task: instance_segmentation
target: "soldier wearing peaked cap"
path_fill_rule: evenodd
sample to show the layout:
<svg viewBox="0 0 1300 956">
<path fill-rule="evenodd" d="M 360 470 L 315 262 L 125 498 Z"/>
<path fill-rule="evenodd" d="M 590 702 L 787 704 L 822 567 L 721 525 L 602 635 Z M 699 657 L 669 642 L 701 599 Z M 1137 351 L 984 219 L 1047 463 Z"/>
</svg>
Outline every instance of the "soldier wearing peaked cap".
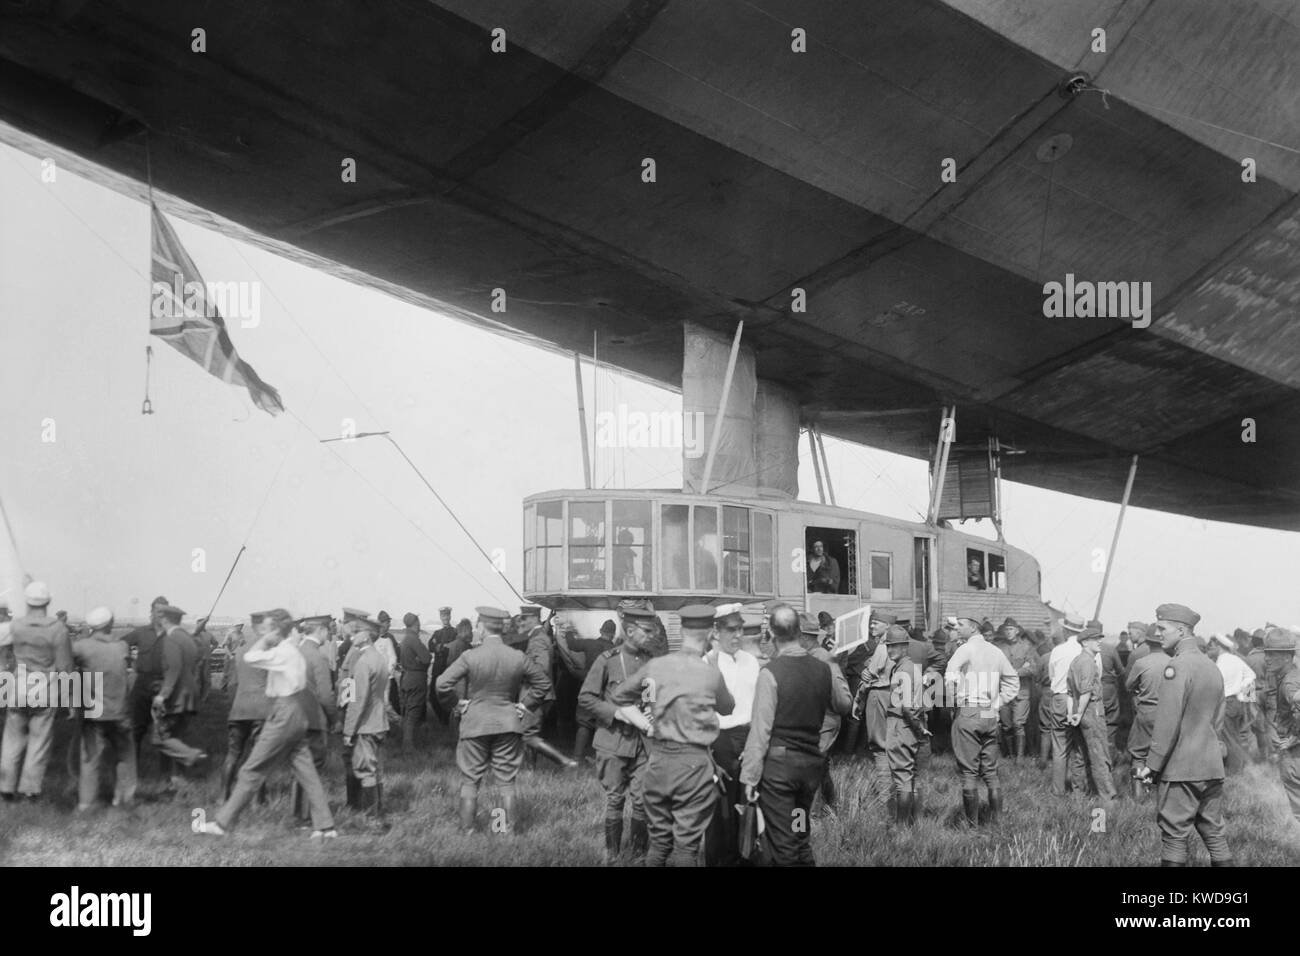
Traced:
<svg viewBox="0 0 1300 956">
<path fill-rule="evenodd" d="M 511 833 L 515 816 L 515 783 L 523 758 L 523 714 L 538 708 L 551 687 L 549 676 L 536 661 L 502 642 L 507 613 L 493 607 L 479 607 L 475 634 L 481 642 L 464 653 L 439 677 L 435 688 L 449 708 L 455 708 L 461 716 L 457 749 L 457 763 L 462 775 L 459 810 L 460 826 L 465 832 L 474 832 L 479 784 L 491 768 L 504 805 L 503 833 Z M 456 701 L 455 687 L 465 680 L 466 698 Z"/>
<path fill-rule="evenodd" d="M 542 737 L 542 730 L 547 716 L 554 707 L 557 699 L 555 691 L 554 644 L 553 636 L 540 623 L 540 607 L 533 605 L 524 605 L 519 609 L 520 632 L 525 636 L 523 652 L 548 677 L 549 686 L 536 710 L 528 710 L 523 716 L 524 731 L 523 740 L 526 751 L 525 758 L 531 767 L 537 755 L 543 756 L 567 770 L 579 767 L 578 761 L 567 757 Z"/>
<path fill-rule="evenodd" d="M 895 625 L 889 628 L 884 642 L 890 659 L 890 692 L 887 716 L 887 750 L 889 758 L 897 823 L 911 826 L 916 812 L 916 774 L 919 749 L 930 734 L 925 722 L 924 663 L 915 661 L 910 653 L 911 638 L 905 628 Z"/>
<path fill-rule="evenodd" d="M 647 736 L 650 755 L 643 774 L 642 787 L 650 843 L 646 866 L 697 866 L 701 859 L 704 839 L 718 795 L 713 761 L 708 750 L 719 735 L 719 716 L 731 713 L 735 704 L 719 670 L 704 660 L 712 625 L 710 617 L 687 617 L 681 629 L 681 643 L 679 651 L 653 658 L 615 688 L 608 700 L 619 716 Z M 652 714 L 648 717 L 639 707 L 647 703 Z"/>
<path fill-rule="evenodd" d="M 354 638 L 349 662 L 345 666 L 348 675 L 339 682 L 339 702 L 343 709 L 342 729 L 345 763 L 345 783 L 348 806 L 367 814 L 371 825 L 379 829 L 386 828 L 383 819 L 381 746 L 389 728 L 388 710 L 386 696 L 390 678 L 388 661 L 375 644 L 382 626 L 377 620 L 359 619 L 353 622 Z"/>
<path fill-rule="evenodd" d="M 605 818 L 606 863 L 613 865 L 620 857 L 624 824 L 624 808 L 630 798 L 629 842 L 634 858 L 644 857 L 649 841 L 642 787 L 648 752 L 645 736 L 629 718 L 627 711 L 613 703 L 613 696 L 618 687 L 636 673 L 656 654 L 658 638 L 653 608 L 638 603 L 619 608 L 624 635 L 620 643 L 597 658 L 590 669 L 579 692 L 578 704 L 597 724 L 593 743 L 598 759 L 597 774 L 605 796 Z"/>
<path fill-rule="evenodd" d="M 1271 628 L 1264 636 L 1263 647 L 1266 669 L 1265 682 L 1268 688 L 1265 715 L 1271 748 L 1276 755 L 1280 778 L 1295 822 L 1300 825 L 1300 672 L 1295 655 L 1297 643 L 1295 634 L 1282 628 Z"/>
<path fill-rule="evenodd" d="M 1186 866 L 1187 842 L 1194 826 L 1210 854 L 1212 866 L 1231 866 L 1232 858 L 1225 835 L 1222 808 L 1224 769 L 1219 743 L 1224 711 L 1223 679 L 1219 670 L 1200 649 L 1193 629 L 1201 617 L 1185 606 L 1167 603 L 1157 608 L 1155 628 L 1160 634 L 1163 649 L 1174 657 L 1163 671 L 1151 741 L 1144 764 L 1135 767 L 1134 776 L 1141 780 L 1153 778 L 1157 781 L 1157 821 L 1162 836 L 1162 866 Z"/>
<path fill-rule="evenodd" d="M 1016 698 L 1002 708 L 999 716 L 1003 739 L 1002 751 L 1011 755 L 1014 762 L 1018 763 L 1025 753 L 1026 730 L 1029 716 L 1034 674 L 1036 670 L 1037 655 L 1032 643 L 1014 618 L 1008 616 L 994 634 L 993 642 L 1005 654 L 1015 670 L 1020 682 Z"/>
</svg>

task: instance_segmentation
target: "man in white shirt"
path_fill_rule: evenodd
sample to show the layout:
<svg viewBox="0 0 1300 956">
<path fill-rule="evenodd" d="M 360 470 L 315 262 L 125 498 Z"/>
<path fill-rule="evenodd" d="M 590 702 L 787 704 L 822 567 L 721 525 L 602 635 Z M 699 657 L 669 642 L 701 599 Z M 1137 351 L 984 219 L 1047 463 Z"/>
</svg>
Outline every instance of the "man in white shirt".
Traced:
<svg viewBox="0 0 1300 956">
<path fill-rule="evenodd" d="M 287 639 L 294 627 L 292 616 L 284 608 L 268 612 L 259 625 L 259 638 L 244 656 L 244 663 L 267 671 L 266 696 L 272 699 L 270 710 L 251 753 L 240 769 L 231 795 L 212 820 L 200 825 L 197 832 L 223 836 L 261 787 L 269 772 L 281 761 L 287 759 L 294 777 L 308 800 L 313 826 L 312 839 L 337 837 L 327 798 L 313 760 L 307 737 L 312 709 L 319 710 L 320 704 L 308 686 L 307 665 L 301 652 Z"/>
<path fill-rule="evenodd" d="M 730 866 L 739 863 L 737 805 L 743 803 L 743 792 L 739 781 L 740 759 L 749 733 L 753 703 L 761 667 L 757 658 L 741 647 L 744 625 L 740 604 L 719 605 L 713 612 L 714 645 L 704 659 L 720 671 L 727 689 L 734 699 L 734 708 L 730 714 L 719 716 L 720 733 L 710 748 L 715 762 L 724 776 L 724 799 L 715 804 L 715 815 L 706 835 L 706 861 L 709 866 Z"/>
<path fill-rule="evenodd" d="M 1052 723 L 1051 727 L 1052 747 L 1052 787 L 1054 795 L 1063 796 L 1066 792 L 1067 771 L 1070 781 L 1086 780 L 1083 758 L 1075 743 L 1076 736 L 1073 732 L 1070 720 L 1072 704 L 1068 684 L 1069 665 L 1082 651 L 1078 638 L 1085 626 L 1082 619 L 1068 614 L 1060 623 L 1067 639 L 1051 651 L 1048 668 L 1052 698 Z"/>
<path fill-rule="evenodd" d="M 1224 683 L 1225 704 L 1222 737 L 1227 752 L 1225 767 L 1229 773 L 1239 772 L 1249 761 L 1249 750 L 1254 720 L 1255 684 L 1256 674 L 1247 662 L 1237 654 L 1231 637 L 1216 633 L 1211 637 L 1206 650 L 1207 655 L 1216 665 L 1222 674 Z"/>
</svg>

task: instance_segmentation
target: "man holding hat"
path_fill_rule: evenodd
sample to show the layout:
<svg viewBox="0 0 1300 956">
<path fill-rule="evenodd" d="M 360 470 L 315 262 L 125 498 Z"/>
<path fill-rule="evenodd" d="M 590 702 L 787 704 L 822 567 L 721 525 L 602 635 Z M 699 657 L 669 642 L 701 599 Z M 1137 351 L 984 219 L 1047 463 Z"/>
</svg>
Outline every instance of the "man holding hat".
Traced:
<svg viewBox="0 0 1300 956">
<path fill-rule="evenodd" d="M 129 649 L 125 642 L 112 636 L 113 614 L 107 607 L 96 607 L 86 614 L 86 624 L 90 631 L 89 635 L 78 639 L 72 644 L 72 657 L 82 673 L 83 682 L 92 682 L 99 697 L 81 716 L 81 751 L 77 810 L 90 810 L 97 801 L 101 776 L 107 768 L 114 782 L 113 806 L 128 806 L 133 802 L 136 788 L 136 753 L 131 729 L 128 690 Z"/>
<path fill-rule="evenodd" d="M 515 782 L 523 760 L 523 715 L 538 708 L 552 685 L 548 674 L 535 660 L 502 642 L 508 613 L 492 607 L 479 607 L 476 630 L 481 642 L 457 658 L 440 677 L 435 688 L 449 708 L 455 708 L 460 715 L 457 763 L 462 775 L 459 810 L 461 830 L 470 833 L 474 832 L 479 785 L 491 767 L 502 798 L 505 817 L 503 833 L 511 833 L 515 816 Z M 454 688 L 464 679 L 467 697 L 457 702 Z"/>
<path fill-rule="evenodd" d="M 1162 648 L 1173 657 L 1162 673 L 1153 732 L 1145 763 L 1134 767 L 1135 778 L 1157 780 L 1157 821 L 1162 837 L 1162 866 L 1186 866 L 1190 832 L 1194 826 L 1209 851 L 1212 866 L 1232 866 L 1232 856 L 1226 840 L 1222 810 L 1224 768 L 1219 743 L 1224 707 L 1223 678 L 1218 669 L 1200 649 L 1193 629 L 1201 616 L 1183 605 L 1165 604 L 1157 608 L 1155 628 L 1161 636 Z"/>
<path fill-rule="evenodd" d="M 711 608 L 707 604 L 684 608 L 679 613 L 683 619 L 691 617 L 693 627 L 713 628 L 714 646 L 705 657 L 706 662 L 717 668 L 721 674 L 734 703 L 732 713 L 719 716 L 719 734 L 710 749 L 722 777 L 723 797 L 719 802 L 708 834 L 706 859 L 709 865 L 733 865 L 738 862 L 739 833 L 735 807 L 741 803 L 743 796 L 739 779 L 740 759 L 749 730 L 753 701 L 760 670 L 758 659 L 740 647 L 745 623 L 740 604 L 733 603 Z"/>
<path fill-rule="evenodd" d="M 748 802 L 758 802 L 764 816 L 773 866 L 815 865 L 810 839 L 812 804 L 826 768 L 820 748 L 820 735 L 827 709 L 846 714 L 851 706 L 843 685 L 838 698 L 830 666 L 811 656 L 800 643 L 802 627 L 798 613 L 786 603 L 772 608 L 768 621 L 775 645 L 775 656 L 760 673 L 753 706 L 751 725 L 742 759 L 741 778 Z"/>
<path fill-rule="evenodd" d="M 979 787 L 982 782 L 988 791 L 990 823 L 997 823 L 1002 807 L 1001 792 L 998 771 L 999 750 L 998 746 L 999 714 L 1000 708 L 1016 698 L 1020 682 L 1006 655 L 987 641 L 972 617 L 958 618 L 957 637 L 963 641 L 949 660 L 944 676 L 945 686 L 957 706 L 952 729 L 952 747 L 960 773 L 963 808 L 968 823 L 973 827 L 979 824 Z"/>
<path fill-rule="evenodd" d="M 246 662 L 246 654 L 259 638 L 260 625 L 267 612 L 256 612 L 251 615 L 251 627 L 242 629 L 238 640 L 232 648 L 223 672 L 223 690 L 233 697 L 227 720 L 227 748 L 223 769 L 224 799 L 229 799 L 239 770 L 251 752 L 262 726 L 270 711 L 270 700 L 266 695 L 266 671 Z M 265 803 L 265 790 L 260 797 Z"/>
<path fill-rule="evenodd" d="M 548 679 L 548 686 L 538 707 L 523 714 L 524 733 L 523 740 L 527 752 L 526 756 L 531 767 L 538 753 L 566 769 L 573 769 L 579 766 L 578 762 L 564 755 L 542 737 L 542 730 L 547 716 L 556 703 L 553 661 L 553 637 L 540 623 L 540 607 L 533 605 L 525 605 L 520 608 L 519 621 L 519 630 L 525 637 L 524 653 Z"/>
<path fill-rule="evenodd" d="M 3 738 L 0 744 L 0 798 L 12 802 L 16 792 L 33 802 L 39 797 L 53 739 L 53 725 L 56 707 L 9 706 L 6 711 Z M 67 627 L 46 612 L 52 596 L 43 581 L 27 584 L 24 593 L 27 614 L 10 623 L 10 644 L 19 685 L 25 686 L 29 675 L 43 675 L 50 683 L 53 675 L 68 672 L 73 665 Z"/>
<path fill-rule="evenodd" d="M 1280 777 L 1295 822 L 1300 825 L 1300 672 L 1295 655 L 1297 643 L 1295 633 L 1281 628 L 1272 628 L 1265 633 L 1263 644 L 1267 682 L 1269 689 L 1266 714 L 1272 751 L 1276 754 Z"/>
<path fill-rule="evenodd" d="M 643 776 L 648 757 L 646 740 L 636 724 L 627 719 L 627 712 L 613 703 L 614 691 L 652 658 L 657 640 L 656 614 L 647 604 L 631 604 L 620 609 L 624 637 L 620 643 L 595 660 L 579 692 L 578 707 L 591 715 L 597 726 L 593 742 L 598 758 L 597 774 L 605 796 L 605 822 L 606 864 L 614 864 L 619 859 L 624 823 L 624 806 L 631 797 L 629 841 L 634 858 L 645 856 L 649 841 L 643 797 Z"/>
<path fill-rule="evenodd" d="M 1145 763 L 1155 722 L 1156 709 L 1161 685 L 1164 681 L 1163 673 L 1171 660 L 1161 646 L 1161 633 L 1154 628 L 1148 629 L 1144 623 L 1140 632 L 1146 651 L 1139 657 L 1136 648 L 1130 660 L 1125 681 L 1126 689 L 1134 701 L 1134 720 L 1130 732 L 1128 746 L 1131 764 L 1135 768 Z M 1140 799 L 1145 789 L 1143 782 L 1133 778 L 1134 799 Z M 1134 634 L 1133 623 L 1129 623 L 1130 634 Z"/>
<path fill-rule="evenodd" d="M 285 609 L 275 609 L 266 613 L 260 625 L 258 640 L 245 653 L 245 662 L 267 671 L 266 694 L 271 700 L 270 711 L 251 753 L 239 771 L 233 792 L 211 820 L 201 825 L 198 832 L 223 837 L 278 763 L 287 760 L 295 780 L 303 787 L 310 805 L 314 839 L 337 837 L 332 815 L 306 739 L 311 711 L 320 709 L 318 701 L 309 689 L 306 663 L 300 650 L 287 639 L 295 626 L 291 614 Z"/>
<path fill-rule="evenodd" d="M 1069 691 L 1069 666 L 1082 651 L 1078 638 L 1086 628 L 1082 619 L 1074 615 L 1066 615 L 1060 623 L 1066 639 L 1053 649 L 1049 658 L 1048 666 L 1052 706 L 1051 743 L 1052 749 L 1052 788 L 1054 795 L 1063 796 L 1066 792 L 1067 778 L 1077 790 L 1085 785 L 1083 755 L 1075 745 L 1075 737 L 1070 717 L 1073 704 Z"/>
<path fill-rule="evenodd" d="M 1072 729 L 1072 744 L 1083 759 L 1104 807 L 1108 808 L 1116 795 L 1108 746 L 1106 715 L 1102 699 L 1098 654 L 1102 635 L 1099 628 L 1089 624 L 1079 636 L 1080 653 L 1070 662 L 1067 673 L 1067 690 L 1070 705 L 1067 712 L 1067 723 Z"/>
<path fill-rule="evenodd" d="M 340 682 L 340 701 L 345 707 L 342 729 L 345 761 L 345 786 L 348 806 L 373 815 L 375 824 L 383 826 L 381 745 L 389 727 L 387 692 L 390 677 L 388 661 L 375 645 L 382 624 L 368 618 L 358 618 L 353 623 L 353 657 L 346 683 Z"/>
<path fill-rule="evenodd" d="M 421 637 L 419 617 L 412 612 L 407 612 L 403 619 L 405 631 L 398 651 L 398 658 L 400 671 L 399 686 L 401 704 L 402 750 L 405 754 L 415 748 L 415 736 L 418 726 L 424 722 L 428 705 L 429 668 L 432 661 L 432 656 Z"/>
<path fill-rule="evenodd" d="M 732 714 L 734 702 L 718 669 L 704 661 L 714 620 L 712 608 L 699 606 L 683 609 L 680 650 L 652 659 L 614 689 L 609 701 L 622 720 L 629 722 L 647 736 L 650 755 L 641 781 L 650 844 L 645 866 L 698 866 L 705 836 L 718 795 L 713 761 L 709 749 L 719 735 L 719 715 Z M 644 703 L 651 709 L 648 717 L 639 707 Z"/>
<path fill-rule="evenodd" d="M 893 786 L 893 796 L 897 823 L 910 826 L 914 822 L 916 811 L 916 781 L 917 759 L 921 745 L 930 735 L 924 716 L 924 661 L 918 661 L 910 654 L 911 640 L 906 628 L 894 625 L 886 632 L 885 645 L 892 665 L 890 675 L 891 686 L 887 715 L 887 747 Z"/>
</svg>

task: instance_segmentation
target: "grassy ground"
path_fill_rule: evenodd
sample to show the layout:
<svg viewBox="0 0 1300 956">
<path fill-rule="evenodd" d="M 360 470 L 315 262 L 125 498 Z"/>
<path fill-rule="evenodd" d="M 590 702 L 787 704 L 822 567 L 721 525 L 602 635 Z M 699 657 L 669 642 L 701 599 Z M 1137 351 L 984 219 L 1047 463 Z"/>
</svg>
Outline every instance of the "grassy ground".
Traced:
<svg viewBox="0 0 1300 956">
<path fill-rule="evenodd" d="M 518 834 L 510 838 L 458 835 L 456 821 L 457 780 L 451 735 L 438 725 L 424 738 L 419 756 L 401 757 L 387 745 L 385 800 L 392 828 L 384 834 L 367 832 L 342 804 L 342 767 L 337 738 L 332 739 L 328 785 L 342 837 L 325 845 L 314 845 L 290 823 L 287 773 L 274 777 L 269 806 L 251 806 L 224 840 L 191 833 L 191 810 L 204 807 L 210 817 L 218 806 L 227 701 L 215 690 L 187 737 L 212 752 L 211 769 L 174 794 L 161 793 L 154 755 L 145 756 L 139 805 L 129 813 L 106 809 L 78 816 L 65 756 L 72 724 L 61 720 L 42 805 L 0 805 L 0 862 L 10 865 L 194 866 L 371 865 L 592 866 L 602 863 L 601 792 L 590 770 L 566 774 L 548 768 L 524 772 L 520 778 Z M 912 830 L 899 830 L 886 822 L 884 810 L 867 797 L 865 761 L 844 761 L 834 770 L 840 791 L 840 812 L 813 823 L 816 859 L 822 865 L 969 866 L 1152 865 L 1159 859 L 1159 841 L 1152 804 L 1121 801 L 1098 833 L 1092 804 L 1077 795 L 1061 800 L 1050 796 L 1048 774 L 1028 765 L 1004 767 L 1004 819 L 996 826 L 968 832 L 957 824 L 961 796 L 951 756 L 939 755 L 925 776 L 922 819 Z M 1225 798 L 1229 841 L 1240 865 L 1300 865 L 1300 827 L 1293 825 L 1273 767 L 1257 766 L 1228 781 Z M 480 830 L 485 828 L 490 789 L 480 803 Z M 1193 863 L 1208 863 L 1203 848 L 1194 840 Z"/>
</svg>

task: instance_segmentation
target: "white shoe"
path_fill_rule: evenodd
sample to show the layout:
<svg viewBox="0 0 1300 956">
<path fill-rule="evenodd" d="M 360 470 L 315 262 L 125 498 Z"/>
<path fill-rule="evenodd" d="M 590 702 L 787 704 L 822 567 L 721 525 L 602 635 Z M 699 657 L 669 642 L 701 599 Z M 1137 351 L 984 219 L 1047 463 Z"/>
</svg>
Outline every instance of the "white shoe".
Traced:
<svg viewBox="0 0 1300 956">
<path fill-rule="evenodd" d="M 209 835 L 218 836 L 225 836 L 226 832 L 216 821 L 203 823 L 198 832 Z"/>
<path fill-rule="evenodd" d="M 314 830 L 309 837 L 313 840 L 338 838 L 339 834 L 335 828 L 331 828 L 326 830 Z"/>
</svg>

